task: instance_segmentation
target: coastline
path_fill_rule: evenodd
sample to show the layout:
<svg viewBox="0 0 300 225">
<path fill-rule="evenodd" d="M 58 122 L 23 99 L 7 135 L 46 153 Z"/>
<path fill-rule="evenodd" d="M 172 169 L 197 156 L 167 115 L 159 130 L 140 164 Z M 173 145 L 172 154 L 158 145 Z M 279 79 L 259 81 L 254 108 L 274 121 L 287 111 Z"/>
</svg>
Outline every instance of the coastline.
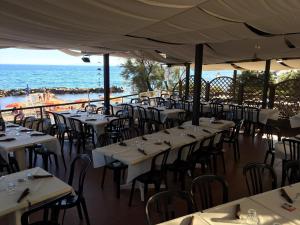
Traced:
<svg viewBox="0 0 300 225">
<path fill-rule="evenodd" d="M 56 94 L 60 95 L 65 94 L 77 94 L 96 93 L 104 93 L 104 88 L 73 88 L 61 87 L 57 87 L 55 88 L 34 88 L 29 90 L 29 95 L 30 94 L 38 93 L 42 93 L 46 90 L 51 93 L 56 95 Z M 27 96 L 28 92 L 26 88 L 25 89 L 21 89 L 1 90 L 0 88 L 0 99 L 1 97 L 18 96 Z M 112 86 L 110 89 L 111 94 L 112 93 L 123 93 L 124 91 L 123 87 Z"/>
</svg>

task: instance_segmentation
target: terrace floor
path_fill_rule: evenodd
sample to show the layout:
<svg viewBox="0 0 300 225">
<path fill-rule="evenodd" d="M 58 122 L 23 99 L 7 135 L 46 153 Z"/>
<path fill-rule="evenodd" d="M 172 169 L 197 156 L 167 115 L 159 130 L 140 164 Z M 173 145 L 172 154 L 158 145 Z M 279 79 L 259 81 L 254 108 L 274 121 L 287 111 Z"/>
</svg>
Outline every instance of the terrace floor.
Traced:
<svg viewBox="0 0 300 225">
<path fill-rule="evenodd" d="M 132 225 L 146 225 L 145 214 L 145 203 L 140 201 L 140 196 L 138 191 L 135 192 L 135 196 L 132 207 L 128 207 L 129 193 L 130 190 L 121 190 L 121 195 L 120 199 L 116 199 L 114 185 L 112 179 L 112 175 L 108 170 L 105 182 L 104 190 L 101 189 L 100 184 L 102 173 L 102 168 L 90 168 L 86 177 L 85 188 L 84 192 L 87 203 L 90 219 L 92 225 L 121 225 L 125 224 Z M 244 165 L 249 162 L 263 162 L 265 151 L 267 147 L 266 142 L 261 136 L 256 136 L 253 141 L 251 137 L 241 134 L 240 137 L 240 144 L 241 158 L 238 164 L 234 162 L 232 149 L 225 143 L 226 155 L 226 174 L 224 174 L 220 165 L 219 168 L 219 175 L 224 175 L 229 184 L 229 200 L 231 201 L 248 195 L 245 183 L 243 179 L 242 170 Z M 72 209 L 67 211 L 64 224 L 70 225 L 85 224 L 79 220 L 76 209 Z M 66 174 L 61 163 L 60 169 L 56 170 L 53 164 L 52 172 L 62 179 L 67 180 L 68 173 Z M 281 170 L 281 160 L 276 160 L 274 165 L 278 178 L 278 183 L 280 182 Z M 172 180 L 172 176 L 169 176 L 170 181 L 169 182 L 170 189 L 178 189 L 180 185 L 175 185 Z M 191 179 L 187 177 L 187 189 L 188 191 Z M 71 159 L 67 155 L 67 163 L 71 163 Z M 0 224 L 6 224 L 5 221 L 0 219 Z M 151 189 L 149 191 L 149 197 L 153 193 Z"/>
</svg>

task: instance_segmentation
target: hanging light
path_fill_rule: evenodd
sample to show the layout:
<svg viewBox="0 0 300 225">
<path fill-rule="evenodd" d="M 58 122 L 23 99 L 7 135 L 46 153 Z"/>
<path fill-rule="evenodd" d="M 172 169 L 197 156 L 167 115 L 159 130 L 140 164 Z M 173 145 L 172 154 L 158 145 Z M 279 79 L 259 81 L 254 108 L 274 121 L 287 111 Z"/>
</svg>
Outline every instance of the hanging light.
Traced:
<svg viewBox="0 0 300 225">
<path fill-rule="evenodd" d="M 283 63 L 283 59 L 276 59 L 276 62 L 279 63 Z"/>
<path fill-rule="evenodd" d="M 82 61 L 86 63 L 90 63 L 90 56 L 89 55 L 85 55 L 82 57 Z"/>
</svg>

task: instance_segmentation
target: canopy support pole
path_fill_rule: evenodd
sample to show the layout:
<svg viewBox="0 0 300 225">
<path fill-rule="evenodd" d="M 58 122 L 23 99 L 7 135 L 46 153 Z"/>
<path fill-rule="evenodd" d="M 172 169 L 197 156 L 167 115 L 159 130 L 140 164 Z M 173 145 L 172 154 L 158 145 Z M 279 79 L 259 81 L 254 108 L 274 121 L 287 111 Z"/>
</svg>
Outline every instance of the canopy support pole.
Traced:
<svg viewBox="0 0 300 225">
<path fill-rule="evenodd" d="M 197 44 L 195 47 L 195 67 L 194 82 L 194 86 L 193 105 L 193 109 L 192 124 L 195 125 L 199 126 L 200 108 L 200 104 L 201 84 L 202 71 L 203 57 L 203 44 Z"/>
<path fill-rule="evenodd" d="M 190 72 L 190 64 L 188 63 L 185 64 L 186 70 L 185 89 L 185 100 L 187 100 L 189 96 L 189 88 Z"/>
<path fill-rule="evenodd" d="M 110 113 L 110 79 L 110 74 L 109 76 L 110 71 L 109 58 L 109 54 L 105 54 L 103 55 L 104 67 L 104 106 L 105 110 L 104 114 L 107 115 L 111 114 Z"/>
<path fill-rule="evenodd" d="M 262 108 L 266 108 L 267 104 L 268 92 L 270 76 L 270 70 L 271 60 L 266 60 L 264 76 L 263 83 L 263 91 L 262 104 Z"/>
</svg>

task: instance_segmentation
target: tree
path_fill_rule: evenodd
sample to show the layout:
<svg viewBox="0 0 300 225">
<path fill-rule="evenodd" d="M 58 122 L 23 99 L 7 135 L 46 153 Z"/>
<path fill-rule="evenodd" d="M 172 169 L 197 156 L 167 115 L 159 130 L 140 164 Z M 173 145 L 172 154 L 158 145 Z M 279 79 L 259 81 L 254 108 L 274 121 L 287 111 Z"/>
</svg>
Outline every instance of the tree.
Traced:
<svg viewBox="0 0 300 225">
<path fill-rule="evenodd" d="M 300 78 L 300 71 L 298 70 L 290 70 L 290 71 L 283 73 L 279 75 L 278 76 L 278 82 L 280 82 L 291 79 L 295 79 Z"/>
<path fill-rule="evenodd" d="M 121 73 L 121 75 L 124 79 L 128 80 L 133 88 L 134 88 L 139 92 L 152 91 L 155 89 L 161 89 L 163 85 L 164 77 L 164 70 L 159 63 L 141 58 L 137 58 L 139 59 L 127 59 L 127 61 L 123 64 L 122 65 L 123 69 Z"/>
</svg>

